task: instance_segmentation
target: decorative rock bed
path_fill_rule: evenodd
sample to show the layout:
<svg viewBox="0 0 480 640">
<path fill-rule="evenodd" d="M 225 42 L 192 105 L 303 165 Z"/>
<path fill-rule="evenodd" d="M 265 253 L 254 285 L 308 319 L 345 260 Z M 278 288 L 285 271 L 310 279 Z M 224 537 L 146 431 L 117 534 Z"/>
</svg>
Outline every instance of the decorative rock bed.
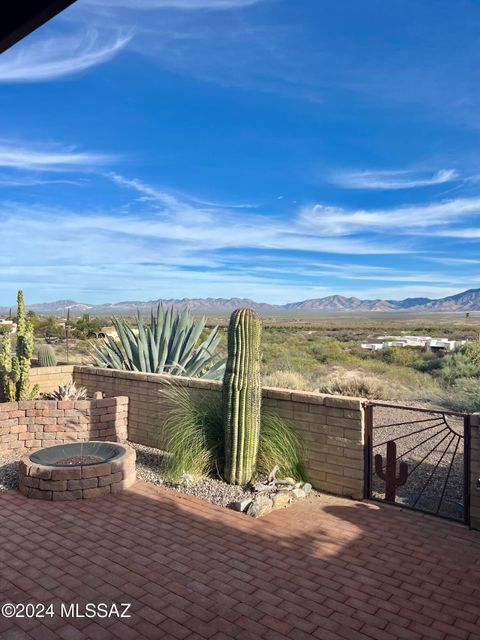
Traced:
<svg viewBox="0 0 480 640">
<path fill-rule="evenodd" d="M 285 508 L 290 504 L 302 499 L 313 498 L 316 494 L 309 483 L 296 482 L 291 478 L 277 479 L 276 472 L 254 485 L 239 486 L 228 484 L 219 478 L 206 476 L 193 482 L 186 477 L 184 482 L 176 484 L 169 482 L 165 477 L 162 470 L 163 460 L 167 454 L 162 450 L 135 443 L 130 441 L 130 445 L 137 451 L 137 477 L 141 480 L 202 499 L 218 505 L 242 512 L 253 517 L 261 517 L 273 510 Z"/>
<path fill-rule="evenodd" d="M 282 509 L 292 502 L 306 498 L 312 491 L 312 485 L 307 482 L 297 482 L 292 478 L 289 477 L 277 479 L 276 475 L 280 469 L 276 466 L 267 478 L 253 485 L 252 497 L 249 499 L 233 503 L 231 507 L 254 517 L 259 517 L 265 515 L 275 509 Z"/>
<path fill-rule="evenodd" d="M 59 501 L 93 498 L 119 492 L 131 486 L 136 479 L 135 468 L 136 451 L 129 446 L 111 442 L 91 442 L 75 443 L 50 447 L 26 454 L 21 458 L 18 466 L 19 490 L 26 496 L 30 498 Z"/>
</svg>

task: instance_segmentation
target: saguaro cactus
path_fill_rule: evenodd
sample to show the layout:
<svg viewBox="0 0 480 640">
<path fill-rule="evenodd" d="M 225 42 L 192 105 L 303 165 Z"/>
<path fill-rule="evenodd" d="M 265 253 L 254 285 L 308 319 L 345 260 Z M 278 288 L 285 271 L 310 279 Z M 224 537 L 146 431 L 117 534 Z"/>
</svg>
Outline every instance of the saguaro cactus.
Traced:
<svg viewBox="0 0 480 640">
<path fill-rule="evenodd" d="M 396 492 L 396 488 L 405 484 L 408 478 L 408 465 L 404 462 L 400 462 L 399 467 L 399 474 L 397 478 L 396 473 L 396 464 L 397 460 L 396 445 L 395 441 L 387 441 L 387 452 L 385 470 L 383 467 L 383 457 L 379 454 L 375 455 L 375 471 L 378 477 L 385 481 L 385 500 L 391 502 L 395 502 Z"/>
<path fill-rule="evenodd" d="M 26 317 L 23 292 L 19 291 L 17 295 L 17 326 L 15 355 L 12 356 L 10 335 L 4 335 L 1 347 L 0 360 L 2 387 L 6 401 L 16 401 L 34 398 L 38 393 L 38 384 L 31 389 L 29 383 L 30 362 L 34 349 L 33 326 Z"/>
<path fill-rule="evenodd" d="M 244 484 L 252 478 L 257 459 L 260 430 L 261 391 L 260 372 L 260 354 L 261 320 L 252 309 L 238 309 L 231 315 L 228 333 L 228 354 L 223 384 L 224 422 L 225 438 L 225 479 L 232 484 Z"/>
</svg>

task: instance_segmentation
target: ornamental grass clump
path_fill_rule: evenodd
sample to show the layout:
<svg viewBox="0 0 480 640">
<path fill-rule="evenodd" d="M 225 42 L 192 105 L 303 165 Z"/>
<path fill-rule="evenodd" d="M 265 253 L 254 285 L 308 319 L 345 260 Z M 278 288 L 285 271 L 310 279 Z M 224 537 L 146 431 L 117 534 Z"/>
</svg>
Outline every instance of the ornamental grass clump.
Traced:
<svg viewBox="0 0 480 640">
<path fill-rule="evenodd" d="M 259 448 L 257 462 L 257 471 L 267 475 L 277 464 L 279 468 L 278 477 L 289 477 L 303 481 L 307 480 L 306 470 L 303 463 L 304 449 L 295 429 L 286 421 L 278 416 L 271 414 L 263 414 L 261 421 Z"/>
<path fill-rule="evenodd" d="M 169 408 L 169 414 L 165 424 L 168 454 L 164 462 L 164 471 L 167 478 L 170 482 L 177 483 L 184 481 L 186 476 L 190 476 L 194 481 L 205 475 L 213 472 L 221 462 L 223 455 L 223 430 L 221 404 L 206 398 L 193 397 L 187 389 L 179 386 L 173 386 L 164 391 L 168 400 Z"/>
<path fill-rule="evenodd" d="M 168 397 L 169 413 L 165 426 L 167 438 L 167 449 L 168 453 L 163 462 L 163 470 L 167 479 L 173 483 L 181 483 L 188 477 L 195 481 L 206 475 L 214 475 L 224 479 L 224 431 L 222 413 L 222 403 L 219 397 L 202 398 L 191 393 L 187 388 L 173 386 L 163 393 Z M 297 480 L 307 480 L 302 458 L 304 451 L 296 431 L 290 423 L 277 415 L 265 413 L 261 418 L 260 437 L 256 469 L 259 474 L 268 474 L 277 464 L 279 468 L 278 477 L 292 477 Z"/>
</svg>

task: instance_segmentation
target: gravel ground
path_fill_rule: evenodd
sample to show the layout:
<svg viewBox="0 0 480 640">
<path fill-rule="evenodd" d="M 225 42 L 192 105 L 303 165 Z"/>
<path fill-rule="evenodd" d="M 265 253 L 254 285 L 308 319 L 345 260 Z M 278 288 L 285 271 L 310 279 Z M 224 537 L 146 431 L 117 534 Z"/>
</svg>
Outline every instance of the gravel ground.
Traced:
<svg viewBox="0 0 480 640">
<path fill-rule="evenodd" d="M 18 483 L 17 471 L 18 455 L 6 454 L 2 454 L 0 457 L 0 493 L 17 487 Z"/>
<path fill-rule="evenodd" d="M 395 440 L 397 448 L 396 457 L 408 464 L 409 474 L 406 484 L 397 488 L 397 502 L 426 511 L 436 513 L 443 492 L 439 515 L 461 520 L 463 516 L 463 464 L 463 439 L 457 436 L 463 436 L 463 418 L 454 416 L 446 416 L 444 421 L 442 414 L 434 411 L 426 413 L 392 407 L 373 406 L 373 456 L 381 454 L 385 466 L 386 458 L 386 444 L 382 444 L 389 440 Z M 373 472 L 372 488 L 374 497 L 384 498 L 384 482 Z M 386 426 L 398 423 L 404 423 L 397 426 Z"/>
<path fill-rule="evenodd" d="M 209 501 L 218 505 L 228 507 L 234 502 L 252 498 L 252 492 L 246 488 L 239 487 L 225 483 L 220 479 L 208 478 L 204 478 L 192 484 L 173 484 L 166 481 L 161 471 L 161 461 L 165 454 L 161 450 L 130 442 L 128 443 L 136 450 L 137 456 L 136 464 L 137 478 L 142 479 L 143 481 L 162 486 Z"/>
<path fill-rule="evenodd" d="M 252 492 L 248 489 L 228 484 L 219 479 L 211 478 L 205 478 L 195 483 L 189 485 L 183 484 L 173 484 L 166 481 L 160 470 L 160 463 L 165 454 L 160 450 L 129 442 L 136 451 L 137 455 L 136 468 L 138 478 L 150 483 L 158 485 L 203 499 L 218 505 L 228 507 L 234 502 L 252 498 Z M 0 493 L 18 487 L 18 476 L 17 471 L 18 455 L 0 455 Z"/>
</svg>

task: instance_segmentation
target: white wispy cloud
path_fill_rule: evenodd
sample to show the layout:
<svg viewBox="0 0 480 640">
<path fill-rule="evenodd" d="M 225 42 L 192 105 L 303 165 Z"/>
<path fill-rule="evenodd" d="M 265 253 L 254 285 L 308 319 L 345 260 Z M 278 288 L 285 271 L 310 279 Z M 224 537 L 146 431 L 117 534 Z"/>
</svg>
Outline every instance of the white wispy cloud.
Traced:
<svg viewBox="0 0 480 640">
<path fill-rule="evenodd" d="M 202 199 L 185 193 L 162 190 L 151 186 L 136 178 L 128 178 L 113 172 L 108 172 L 103 175 L 116 184 L 133 190 L 140 194 L 139 200 L 154 202 L 176 209 L 179 207 L 184 209 L 188 202 L 191 204 L 187 206 L 196 205 L 218 208 L 244 209 L 257 208 L 258 204 L 248 203 L 223 203 Z"/>
<path fill-rule="evenodd" d="M 426 259 L 432 262 L 444 265 L 451 266 L 457 266 L 462 267 L 476 265 L 480 264 L 480 259 L 466 258 L 451 258 L 444 256 L 440 257 L 428 256 Z"/>
<path fill-rule="evenodd" d="M 331 177 L 331 181 L 335 184 L 344 188 L 351 189 L 380 190 L 397 190 L 438 185 L 454 181 L 459 179 L 459 173 L 454 169 L 442 169 L 429 174 L 426 172 L 421 172 L 413 170 L 370 170 L 343 172 L 334 173 Z"/>
<path fill-rule="evenodd" d="M 153 288 L 162 282 L 161 296 L 174 297 L 200 295 L 226 296 L 241 295 L 280 302 L 321 295 L 331 292 L 360 295 L 359 288 L 367 283 L 376 287 L 384 282 L 385 290 L 375 289 L 379 297 L 396 298 L 405 291 L 409 295 L 429 295 L 437 291 L 458 291 L 460 279 L 441 268 L 438 273 L 419 268 L 383 266 L 377 257 L 377 264 L 362 264 L 364 257 L 355 261 L 344 256 L 372 256 L 399 255 L 391 261 L 406 264 L 401 254 L 415 253 L 425 234 L 440 232 L 454 219 L 458 224 L 458 214 L 468 217 L 480 211 L 480 200 L 468 199 L 436 203 L 378 211 L 353 211 L 317 205 L 282 215 L 274 215 L 253 210 L 247 212 L 221 205 L 204 204 L 202 199 L 149 184 L 137 178 L 128 178 L 115 173 L 99 172 L 96 179 L 104 178 L 117 187 L 114 208 L 99 202 L 90 208 L 77 204 L 74 198 L 66 204 L 49 206 L 3 200 L 0 204 L 0 237 L 9 237 L 0 255 L 0 290 L 6 290 L 9 279 L 20 280 L 25 273 L 35 272 L 34 280 L 53 283 L 53 289 L 67 277 L 77 291 L 98 289 L 97 293 L 108 299 L 114 293 L 141 286 L 145 297 L 154 297 Z M 101 284 L 90 287 L 83 282 L 94 275 Z M 462 273 L 464 282 L 475 281 L 475 273 Z M 419 228 L 415 218 L 426 217 Z M 402 236 L 409 240 L 403 245 Z"/>
<path fill-rule="evenodd" d="M 199 10 L 205 9 L 216 10 L 227 10 L 244 8 L 261 2 L 263 0 L 136 0 L 133 4 L 131 0 L 84 0 L 84 5 L 91 5 L 98 8 L 103 6 L 110 7 L 126 8 L 132 10 L 146 10 L 150 11 L 158 9 Z"/>
<path fill-rule="evenodd" d="M 154 202 L 170 208 L 174 211 L 180 206 L 181 206 L 179 200 L 172 194 L 170 192 L 161 190 L 145 183 L 139 179 L 135 178 L 128 178 L 113 172 L 108 172 L 103 175 L 116 184 L 123 187 L 136 191 L 140 196 L 139 201 Z"/>
<path fill-rule="evenodd" d="M 107 227 L 121 233 L 125 231 L 133 235 L 147 235 L 152 238 L 181 242 L 210 249 L 231 249 L 237 247 L 248 247 L 279 250 L 292 250 L 361 255 L 376 254 L 409 253 L 410 249 L 388 241 L 376 242 L 371 239 L 348 237 L 333 238 L 329 228 L 323 234 L 316 224 L 306 223 L 303 210 L 294 213 L 293 219 L 286 221 L 285 217 L 252 212 L 247 215 L 239 215 L 235 208 L 251 205 L 226 205 L 213 203 L 188 195 L 157 188 L 135 178 L 127 178 L 112 172 L 105 176 L 120 186 L 135 190 L 141 196 L 139 200 L 153 205 L 140 214 L 118 217 L 112 222 L 109 216 L 99 216 L 95 223 L 98 228 Z M 336 235 L 353 236 L 354 233 Z"/>
<path fill-rule="evenodd" d="M 433 232 L 433 235 L 454 238 L 464 239 L 469 240 L 469 239 L 474 240 L 480 238 L 480 227 L 471 227 L 469 228 L 455 228 L 444 230 L 437 230 Z"/>
<path fill-rule="evenodd" d="M 51 144 L 28 146 L 21 142 L 0 139 L 0 167 L 5 168 L 38 171 L 76 170 L 101 165 L 112 161 L 113 157 L 106 154 L 79 151 L 72 147 L 63 147 Z M 34 182 L 36 178 L 31 178 Z"/>
<path fill-rule="evenodd" d="M 28 176 L 0 176 L 0 187 L 4 188 L 19 187 L 35 187 L 43 185 L 72 185 L 81 186 L 86 183 L 79 180 L 57 179 L 45 179 Z"/>
<path fill-rule="evenodd" d="M 36 82 L 53 80 L 81 72 L 108 61 L 127 45 L 133 35 L 125 31 L 112 31 L 107 28 L 101 30 L 86 28 L 66 34 L 59 33 L 53 36 L 36 36 L 32 39 L 28 38 L 9 50 L 0 57 L 0 83 L 25 82 Z"/>
<path fill-rule="evenodd" d="M 304 207 L 300 213 L 300 219 L 305 228 L 316 228 L 324 233 L 340 236 L 363 232 L 388 232 L 394 231 L 396 235 L 405 235 L 422 231 L 435 232 L 435 227 L 447 226 L 480 214 L 480 197 L 454 199 L 417 205 L 408 205 L 383 209 L 360 209 L 356 210 L 319 204 Z M 446 229 L 439 233 L 458 237 L 462 237 L 462 230 Z M 478 229 L 476 234 L 480 236 Z"/>
<path fill-rule="evenodd" d="M 282 255 L 276 256 L 258 254 L 256 257 L 254 266 L 249 267 L 255 272 L 266 274 L 270 273 L 277 274 L 283 269 L 285 273 L 303 280 L 316 281 L 336 279 L 343 286 L 343 281 L 349 281 L 392 282 L 396 287 L 398 283 L 408 283 L 429 285 L 458 286 L 458 272 L 450 273 L 446 270 L 438 271 L 422 271 L 417 268 L 411 269 L 374 265 L 357 262 L 328 262 L 311 259 L 307 262 L 299 262 L 298 259 Z M 248 257 L 238 254 L 229 257 L 235 260 L 240 269 L 244 269 L 248 261 Z M 465 273 L 465 279 L 477 279 L 477 273 Z M 477 262 L 473 260 L 465 261 L 464 266 L 473 266 Z"/>
</svg>

